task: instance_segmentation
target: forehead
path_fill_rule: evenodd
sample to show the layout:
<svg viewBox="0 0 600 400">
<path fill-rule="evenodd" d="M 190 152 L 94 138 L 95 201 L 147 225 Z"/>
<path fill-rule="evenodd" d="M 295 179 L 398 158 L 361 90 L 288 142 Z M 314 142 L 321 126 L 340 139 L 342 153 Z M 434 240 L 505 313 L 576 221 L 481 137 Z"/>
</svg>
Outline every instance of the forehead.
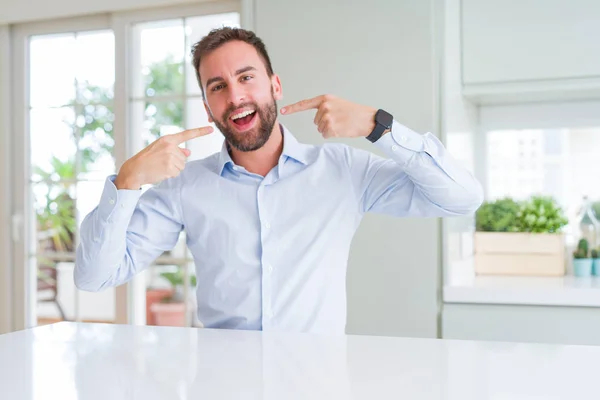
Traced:
<svg viewBox="0 0 600 400">
<path fill-rule="evenodd" d="M 199 67 L 201 77 L 204 82 L 213 77 L 218 76 L 225 78 L 235 73 L 236 70 L 248 66 L 254 67 L 260 71 L 266 69 L 262 60 L 255 48 L 250 44 L 240 41 L 233 41 L 225 44 L 214 50 L 206 56 L 202 58 Z"/>
</svg>

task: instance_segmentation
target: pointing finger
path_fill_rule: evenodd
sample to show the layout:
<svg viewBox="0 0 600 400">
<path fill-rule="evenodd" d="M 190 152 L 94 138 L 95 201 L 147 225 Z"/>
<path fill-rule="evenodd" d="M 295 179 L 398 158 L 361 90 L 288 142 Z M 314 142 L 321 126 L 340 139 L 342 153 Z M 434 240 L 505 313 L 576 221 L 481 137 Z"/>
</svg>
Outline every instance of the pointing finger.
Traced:
<svg viewBox="0 0 600 400">
<path fill-rule="evenodd" d="M 170 135 L 176 144 L 180 144 L 192 139 L 202 136 L 208 135 L 213 132 L 213 129 L 210 125 L 205 127 L 197 128 L 187 130 L 177 133 Z"/>
<path fill-rule="evenodd" d="M 281 113 L 287 115 L 306 110 L 318 108 L 322 104 L 324 100 L 324 96 L 318 96 L 310 99 L 306 99 L 285 107 L 281 109 Z"/>
</svg>

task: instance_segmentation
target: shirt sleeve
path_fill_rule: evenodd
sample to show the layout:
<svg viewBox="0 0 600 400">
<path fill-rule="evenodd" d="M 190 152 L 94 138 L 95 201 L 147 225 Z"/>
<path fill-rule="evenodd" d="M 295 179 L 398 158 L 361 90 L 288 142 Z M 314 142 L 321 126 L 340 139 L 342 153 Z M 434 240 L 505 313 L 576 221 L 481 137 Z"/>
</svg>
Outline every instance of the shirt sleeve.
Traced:
<svg viewBox="0 0 600 400">
<path fill-rule="evenodd" d="M 175 245 L 183 226 L 179 198 L 180 193 L 176 180 L 166 180 L 142 193 L 142 190 L 118 190 L 114 184 L 115 175 L 107 178 L 98 206 L 83 219 L 80 229 L 80 242 L 76 251 L 75 284 L 81 290 L 96 291 L 109 287 L 117 286 L 126 282 L 146 267 L 165 251 L 172 249 Z"/>
<path fill-rule="evenodd" d="M 469 171 L 450 155 L 439 140 L 432 133 L 420 134 L 415 132 L 394 120 L 391 131 L 381 137 L 374 145 L 385 153 L 389 158 L 380 157 L 372 153 L 348 147 L 346 156 L 350 169 L 352 181 L 361 212 L 371 212 L 403 217 L 417 216 L 422 217 L 435 217 L 465 215 L 476 211 L 483 201 L 483 192 L 480 184 Z"/>
</svg>

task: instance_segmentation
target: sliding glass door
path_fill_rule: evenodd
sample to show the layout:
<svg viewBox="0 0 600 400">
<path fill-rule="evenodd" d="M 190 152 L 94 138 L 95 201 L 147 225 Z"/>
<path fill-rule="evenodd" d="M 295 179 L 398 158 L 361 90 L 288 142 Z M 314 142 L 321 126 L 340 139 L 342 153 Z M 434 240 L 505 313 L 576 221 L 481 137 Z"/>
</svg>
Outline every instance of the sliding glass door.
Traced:
<svg viewBox="0 0 600 400">
<path fill-rule="evenodd" d="M 79 240 L 79 226 L 83 217 L 92 210 L 99 198 L 105 177 L 115 172 L 114 145 L 114 112 L 113 107 L 115 70 L 114 65 L 115 39 L 107 18 L 87 19 L 88 24 L 74 23 L 22 27 L 17 31 L 16 40 L 22 47 L 22 57 L 16 59 L 23 63 L 20 79 L 23 99 L 17 112 L 20 118 L 15 125 L 17 132 L 22 132 L 21 140 L 16 140 L 15 177 L 15 230 L 19 232 L 15 257 L 16 276 L 23 278 L 26 327 L 65 320 L 114 321 L 114 292 L 86 293 L 76 289 L 73 282 L 75 250 Z"/>
<path fill-rule="evenodd" d="M 195 283 L 194 266 L 182 235 L 176 247 L 163 255 L 128 284 L 96 293 L 82 292 L 74 286 L 73 276 L 76 248 L 79 242 L 79 228 L 83 218 L 98 204 L 106 177 L 117 172 L 124 161 L 162 135 L 209 124 L 191 62 L 191 46 L 212 29 L 223 26 L 242 26 L 242 9 L 247 10 L 245 21 L 251 21 L 252 2 L 245 0 L 130 12 L 49 22 L 18 25 L 12 33 L 12 103 L 10 177 L 12 235 L 11 262 L 13 313 L 12 329 L 20 329 L 63 320 L 168 325 L 202 326 L 195 316 Z M 188 142 L 193 159 L 205 157 L 220 150 L 224 137 L 215 129 L 214 134 Z"/>
</svg>

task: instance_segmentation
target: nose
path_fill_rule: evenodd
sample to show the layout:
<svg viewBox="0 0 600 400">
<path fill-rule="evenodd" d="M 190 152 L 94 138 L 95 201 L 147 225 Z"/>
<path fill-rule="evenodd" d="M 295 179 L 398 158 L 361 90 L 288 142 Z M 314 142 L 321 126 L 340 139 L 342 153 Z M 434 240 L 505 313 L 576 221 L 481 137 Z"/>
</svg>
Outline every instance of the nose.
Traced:
<svg viewBox="0 0 600 400">
<path fill-rule="evenodd" d="M 228 102 L 235 106 L 242 104 L 246 99 L 246 94 L 240 84 L 232 83 L 228 85 L 229 92 L 228 90 Z"/>
</svg>

